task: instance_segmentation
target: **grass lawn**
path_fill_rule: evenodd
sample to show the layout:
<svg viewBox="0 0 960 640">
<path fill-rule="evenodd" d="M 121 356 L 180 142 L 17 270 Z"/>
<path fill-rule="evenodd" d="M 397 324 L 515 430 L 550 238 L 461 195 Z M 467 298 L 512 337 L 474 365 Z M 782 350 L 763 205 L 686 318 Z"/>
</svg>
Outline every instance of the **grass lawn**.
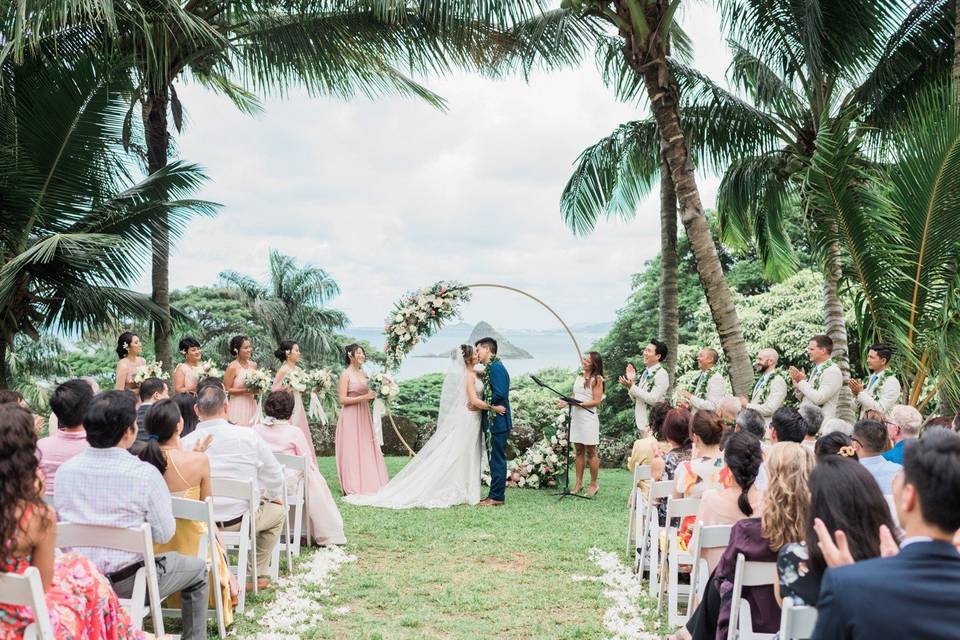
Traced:
<svg viewBox="0 0 960 640">
<path fill-rule="evenodd" d="M 573 575 L 599 575 L 599 569 L 586 557 L 591 546 L 610 551 L 623 549 L 630 476 L 626 470 L 603 470 L 600 479 L 601 489 L 596 500 L 558 499 L 548 490 L 508 489 L 506 507 L 491 508 L 465 506 L 442 510 L 387 510 L 340 503 L 348 539 L 346 551 L 358 559 L 343 566 L 332 582 L 331 595 L 323 601 L 324 623 L 303 634 L 305 638 L 411 639 L 416 638 L 603 638 L 612 635 L 601 626 L 604 612 L 611 604 L 599 583 L 571 581 Z M 269 607 L 274 592 L 270 590 L 247 602 L 254 616 L 238 619 L 234 629 L 241 636 L 257 634 L 256 613 Z M 320 458 L 320 467 L 335 495 L 340 496 L 333 458 Z M 403 467 L 407 458 L 387 458 L 391 477 Z M 657 622 L 651 619 L 647 628 L 658 631 Z"/>
</svg>

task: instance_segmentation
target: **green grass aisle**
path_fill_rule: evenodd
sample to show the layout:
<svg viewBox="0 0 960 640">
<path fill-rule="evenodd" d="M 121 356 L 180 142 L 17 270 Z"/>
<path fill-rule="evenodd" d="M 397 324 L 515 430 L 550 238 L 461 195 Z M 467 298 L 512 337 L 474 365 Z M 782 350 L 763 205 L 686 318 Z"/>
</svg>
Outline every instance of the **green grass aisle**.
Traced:
<svg viewBox="0 0 960 640">
<path fill-rule="evenodd" d="M 416 638 L 544 638 L 603 638 L 613 635 L 603 629 L 603 614 L 612 602 L 603 595 L 604 586 L 594 582 L 573 582 L 572 575 L 599 576 L 600 570 L 587 556 L 591 546 L 610 552 L 622 550 L 626 513 L 625 508 L 631 477 L 625 470 L 604 470 L 600 479 L 601 490 L 596 500 L 566 499 L 560 501 L 548 490 L 508 489 L 506 506 L 497 508 L 459 507 L 443 510 L 385 510 L 340 503 L 348 538 L 346 550 L 358 560 L 342 565 L 332 580 L 321 610 L 324 621 L 301 635 L 305 638 L 395 639 Z M 236 631 L 241 636 L 257 634 L 257 612 L 268 609 L 274 593 L 271 589 L 252 601 L 254 618 L 239 619 Z M 319 464 L 335 496 L 339 494 L 333 458 L 321 458 Z M 406 458 L 387 458 L 391 478 L 406 462 Z M 651 619 L 647 628 L 657 631 L 657 623 Z"/>
</svg>

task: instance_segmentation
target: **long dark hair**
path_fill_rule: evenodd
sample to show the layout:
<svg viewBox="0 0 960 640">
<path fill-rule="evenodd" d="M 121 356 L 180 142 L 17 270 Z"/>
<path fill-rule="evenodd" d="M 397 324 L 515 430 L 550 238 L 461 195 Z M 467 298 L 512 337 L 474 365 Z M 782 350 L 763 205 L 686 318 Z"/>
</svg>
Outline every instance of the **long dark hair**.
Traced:
<svg viewBox="0 0 960 640">
<path fill-rule="evenodd" d="M 29 411 L 12 403 L 0 405 L 0 478 L 4 478 L 0 485 L 0 508 L 2 515 L 0 522 L 0 541 L 6 542 L 15 538 L 19 524 L 19 519 L 23 509 L 32 504 L 37 506 L 42 514 L 46 511 L 39 486 L 37 473 L 39 462 L 36 448 L 37 440 L 33 416 Z"/>
<path fill-rule="evenodd" d="M 603 363 L 601 355 L 595 351 L 590 351 L 585 355 L 589 358 L 591 365 L 591 375 L 589 379 L 586 378 L 586 371 L 584 371 L 584 386 L 588 389 L 592 389 L 598 379 L 601 385 L 603 385 L 604 372 L 603 369 Z"/>
<path fill-rule="evenodd" d="M 179 393 L 172 398 L 178 406 L 184 422 L 183 428 L 181 432 L 181 438 L 194 431 L 199 420 L 195 410 L 197 396 L 192 393 Z"/>
<path fill-rule="evenodd" d="M 163 399 L 154 404 L 147 410 L 144 420 L 144 425 L 149 437 L 137 454 L 140 459 L 154 466 L 163 474 L 167 468 L 167 461 L 160 445 L 168 441 L 176 434 L 177 426 L 182 418 L 179 406 L 173 399 Z"/>
<path fill-rule="evenodd" d="M 750 517 L 754 514 L 748 498 L 748 494 L 756 479 L 762 463 L 762 451 L 759 439 L 749 432 L 736 432 L 731 435 L 727 441 L 724 451 L 724 459 L 741 491 L 738 497 L 738 507 L 745 516 Z"/>
<path fill-rule="evenodd" d="M 889 506 L 873 476 L 858 461 L 834 455 L 828 455 L 819 459 L 809 478 L 811 501 L 806 533 L 809 571 L 819 580 L 826 568 L 826 564 L 817 543 L 819 539 L 813 528 L 814 518 L 820 518 L 831 534 L 840 529 L 846 534 L 853 559 L 858 561 L 880 556 L 879 526 L 886 525 L 895 536 L 896 529 L 890 513 Z"/>
</svg>

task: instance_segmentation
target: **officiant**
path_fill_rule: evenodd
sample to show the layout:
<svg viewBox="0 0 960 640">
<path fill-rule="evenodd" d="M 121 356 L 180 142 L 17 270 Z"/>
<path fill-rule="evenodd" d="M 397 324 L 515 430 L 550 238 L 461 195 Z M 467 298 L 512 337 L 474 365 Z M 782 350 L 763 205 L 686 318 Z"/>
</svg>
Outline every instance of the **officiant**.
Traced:
<svg viewBox="0 0 960 640">
<path fill-rule="evenodd" d="M 586 353 L 582 361 L 582 375 L 578 376 L 573 386 L 573 398 L 579 401 L 581 405 L 573 407 L 572 412 L 569 438 L 575 449 L 575 468 L 576 480 L 573 493 L 580 493 L 583 489 L 583 476 L 588 459 L 590 469 L 591 481 L 587 491 L 587 496 L 594 497 L 598 491 L 599 457 L 597 453 L 600 431 L 599 418 L 596 410 L 602 401 L 604 393 L 603 364 L 599 353 L 593 351 Z M 561 401 L 557 404 L 562 408 L 566 408 L 566 403 Z"/>
</svg>

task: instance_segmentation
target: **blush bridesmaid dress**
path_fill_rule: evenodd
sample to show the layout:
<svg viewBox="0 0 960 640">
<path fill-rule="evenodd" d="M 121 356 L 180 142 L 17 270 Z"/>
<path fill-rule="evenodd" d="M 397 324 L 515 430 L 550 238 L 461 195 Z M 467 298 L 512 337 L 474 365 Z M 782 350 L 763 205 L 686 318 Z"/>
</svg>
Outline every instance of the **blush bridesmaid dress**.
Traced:
<svg viewBox="0 0 960 640">
<path fill-rule="evenodd" d="M 336 460 L 338 473 L 343 495 L 375 493 L 389 481 L 382 452 L 376 442 L 370 405 L 367 401 L 342 407 L 336 430 Z M 356 381 L 351 375 L 348 379 L 348 397 L 360 397 L 370 392 L 366 381 Z"/>
</svg>

